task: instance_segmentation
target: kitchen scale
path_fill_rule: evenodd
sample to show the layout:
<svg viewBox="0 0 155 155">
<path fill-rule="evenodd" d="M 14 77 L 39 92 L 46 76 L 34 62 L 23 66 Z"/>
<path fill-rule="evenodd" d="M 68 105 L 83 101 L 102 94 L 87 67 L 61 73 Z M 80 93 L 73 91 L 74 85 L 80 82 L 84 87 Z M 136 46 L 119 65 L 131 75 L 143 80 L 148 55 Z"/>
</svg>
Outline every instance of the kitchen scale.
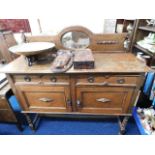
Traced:
<svg viewBox="0 0 155 155">
<path fill-rule="evenodd" d="M 47 54 L 46 59 L 50 60 L 53 56 L 53 52 L 51 53 L 48 52 L 53 49 L 54 49 L 55 45 L 54 43 L 46 42 L 32 42 L 30 43 L 24 43 L 13 46 L 9 48 L 9 51 L 13 53 L 18 55 L 22 55 L 26 57 L 25 58 L 27 62 L 28 66 L 32 66 L 33 63 L 39 61 L 45 60 L 45 58 L 43 55 L 41 58 L 41 55 L 42 53 Z"/>
</svg>

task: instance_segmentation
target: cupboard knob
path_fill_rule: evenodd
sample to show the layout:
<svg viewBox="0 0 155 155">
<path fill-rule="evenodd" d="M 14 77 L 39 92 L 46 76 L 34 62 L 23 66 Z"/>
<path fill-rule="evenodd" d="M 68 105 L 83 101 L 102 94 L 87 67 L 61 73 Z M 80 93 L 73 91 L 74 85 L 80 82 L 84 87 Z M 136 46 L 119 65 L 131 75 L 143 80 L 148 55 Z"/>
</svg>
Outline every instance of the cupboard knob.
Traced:
<svg viewBox="0 0 155 155">
<path fill-rule="evenodd" d="M 78 100 L 77 100 L 76 104 L 77 102 L 77 107 L 81 107 L 81 102 L 82 101 Z"/>
<path fill-rule="evenodd" d="M 88 81 L 89 83 L 93 83 L 94 81 L 94 77 L 88 77 Z"/>
<path fill-rule="evenodd" d="M 31 77 L 27 76 L 25 76 L 24 79 L 26 82 L 30 82 L 31 81 Z"/>
<path fill-rule="evenodd" d="M 56 82 L 57 80 L 57 78 L 55 77 L 51 77 L 50 79 L 52 82 Z"/>
</svg>

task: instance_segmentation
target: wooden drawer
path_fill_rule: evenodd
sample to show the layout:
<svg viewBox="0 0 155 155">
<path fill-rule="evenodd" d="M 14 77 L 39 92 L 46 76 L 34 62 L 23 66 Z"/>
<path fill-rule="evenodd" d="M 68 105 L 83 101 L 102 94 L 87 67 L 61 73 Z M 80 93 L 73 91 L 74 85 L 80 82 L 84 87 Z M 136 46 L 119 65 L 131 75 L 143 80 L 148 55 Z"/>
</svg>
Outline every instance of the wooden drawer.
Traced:
<svg viewBox="0 0 155 155">
<path fill-rule="evenodd" d="M 18 85 L 17 88 L 21 102 L 24 108 L 24 110 L 39 110 L 47 112 L 46 111 L 46 110 L 52 112 L 64 112 L 69 110 L 70 112 L 71 108 L 70 95 L 70 91 L 68 87 L 58 86 L 38 86 L 22 85 Z"/>
<path fill-rule="evenodd" d="M 16 83 L 20 82 L 18 83 L 23 82 L 29 83 L 32 82 L 40 82 L 41 80 L 41 76 L 37 75 L 39 76 L 35 75 L 17 75 L 13 76 L 13 79 L 15 83 Z"/>
<path fill-rule="evenodd" d="M 129 87 L 130 88 L 116 87 L 85 87 L 81 88 L 77 88 L 76 91 L 76 105 L 77 109 L 79 112 L 88 113 L 111 114 L 109 115 L 118 114 L 128 113 L 129 106 L 131 103 L 132 96 L 134 92 L 134 89 Z"/>
<path fill-rule="evenodd" d="M 76 80 L 76 85 L 97 85 L 101 86 L 112 85 L 136 85 L 137 83 L 140 79 L 140 77 L 136 76 L 112 76 L 108 75 L 110 76 L 107 75 L 103 76 L 105 75 L 101 76 L 95 76 L 91 75 L 93 76 L 86 75 L 88 76 L 77 77 Z"/>
<path fill-rule="evenodd" d="M 60 76 L 48 75 L 44 75 L 46 76 L 42 76 L 42 80 L 43 82 L 52 83 L 61 83 L 59 84 L 64 83 L 68 84 L 67 83 L 69 84 L 70 78 L 69 80 L 69 76 Z"/>
<path fill-rule="evenodd" d="M 21 83 L 30 84 L 62 84 L 69 85 L 69 76 L 61 76 L 45 75 L 17 75 L 13 76 L 13 77 L 15 84 Z"/>
</svg>

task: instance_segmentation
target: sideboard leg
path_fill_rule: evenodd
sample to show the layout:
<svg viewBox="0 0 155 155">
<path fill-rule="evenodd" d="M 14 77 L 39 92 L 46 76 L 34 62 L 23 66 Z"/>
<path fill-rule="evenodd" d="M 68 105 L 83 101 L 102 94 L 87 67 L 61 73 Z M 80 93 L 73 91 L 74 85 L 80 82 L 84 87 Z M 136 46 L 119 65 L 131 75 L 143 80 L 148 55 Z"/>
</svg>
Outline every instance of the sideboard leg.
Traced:
<svg viewBox="0 0 155 155">
<path fill-rule="evenodd" d="M 120 132 L 119 133 L 120 135 L 124 135 L 126 132 L 126 128 L 128 121 L 130 117 L 128 116 L 124 116 L 123 120 L 121 122 L 121 118 L 119 117 L 118 116 L 118 121 L 120 128 Z"/>
<path fill-rule="evenodd" d="M 33 122 L 33 124 L 35 128 L 35 130 L 36 130 L 40 121 L 40 115 L 38 114 L 36 114 L 32 122 Z"/>
<path fill-rule="evenodd" d="M 24 114 L 25 116 L 29 126 L 31 129 L 31 130 L 35 131 L 35 124 L 34 126 L 33 122 L 30 117 L 29 114 L 24 113 L 26 114 Z"/>
</svg>

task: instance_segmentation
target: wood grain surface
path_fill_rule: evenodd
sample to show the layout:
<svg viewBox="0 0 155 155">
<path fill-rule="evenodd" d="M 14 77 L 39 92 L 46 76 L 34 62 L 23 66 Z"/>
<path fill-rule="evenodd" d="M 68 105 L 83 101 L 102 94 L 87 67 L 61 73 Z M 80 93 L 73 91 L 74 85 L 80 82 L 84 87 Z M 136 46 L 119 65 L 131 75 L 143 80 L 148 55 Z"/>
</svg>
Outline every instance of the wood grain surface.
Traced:
<svg viewBox="0 0 155 155">
<path fill-rule="evenodd" d="M 76 71 L 73 67 L 71 68 L 65 73 L 63 74 L 78 73 L 144 73 L 150 70 L 150 68 L 145 65 L 146 64 L 142 62 L 136 58 L 133 54 L 129 53 L 94 53 L 95 64 L 95 68 L 93 69 L 76 69 Z M 22 73 L 22 74 L 26 73 L 30 74 L 41 73 L 41 74 L 48 73 L 52 73 L 51 68 L 51 63 L 43 64 L 37 65 L 39 64 L 34 64 L 33 66 L 29 67 L 26 62 L 25 58 L 22 56 L 21 56 L 9 64 L 3 67 L 0 71 L 2 73 Z"/>
</svg>

